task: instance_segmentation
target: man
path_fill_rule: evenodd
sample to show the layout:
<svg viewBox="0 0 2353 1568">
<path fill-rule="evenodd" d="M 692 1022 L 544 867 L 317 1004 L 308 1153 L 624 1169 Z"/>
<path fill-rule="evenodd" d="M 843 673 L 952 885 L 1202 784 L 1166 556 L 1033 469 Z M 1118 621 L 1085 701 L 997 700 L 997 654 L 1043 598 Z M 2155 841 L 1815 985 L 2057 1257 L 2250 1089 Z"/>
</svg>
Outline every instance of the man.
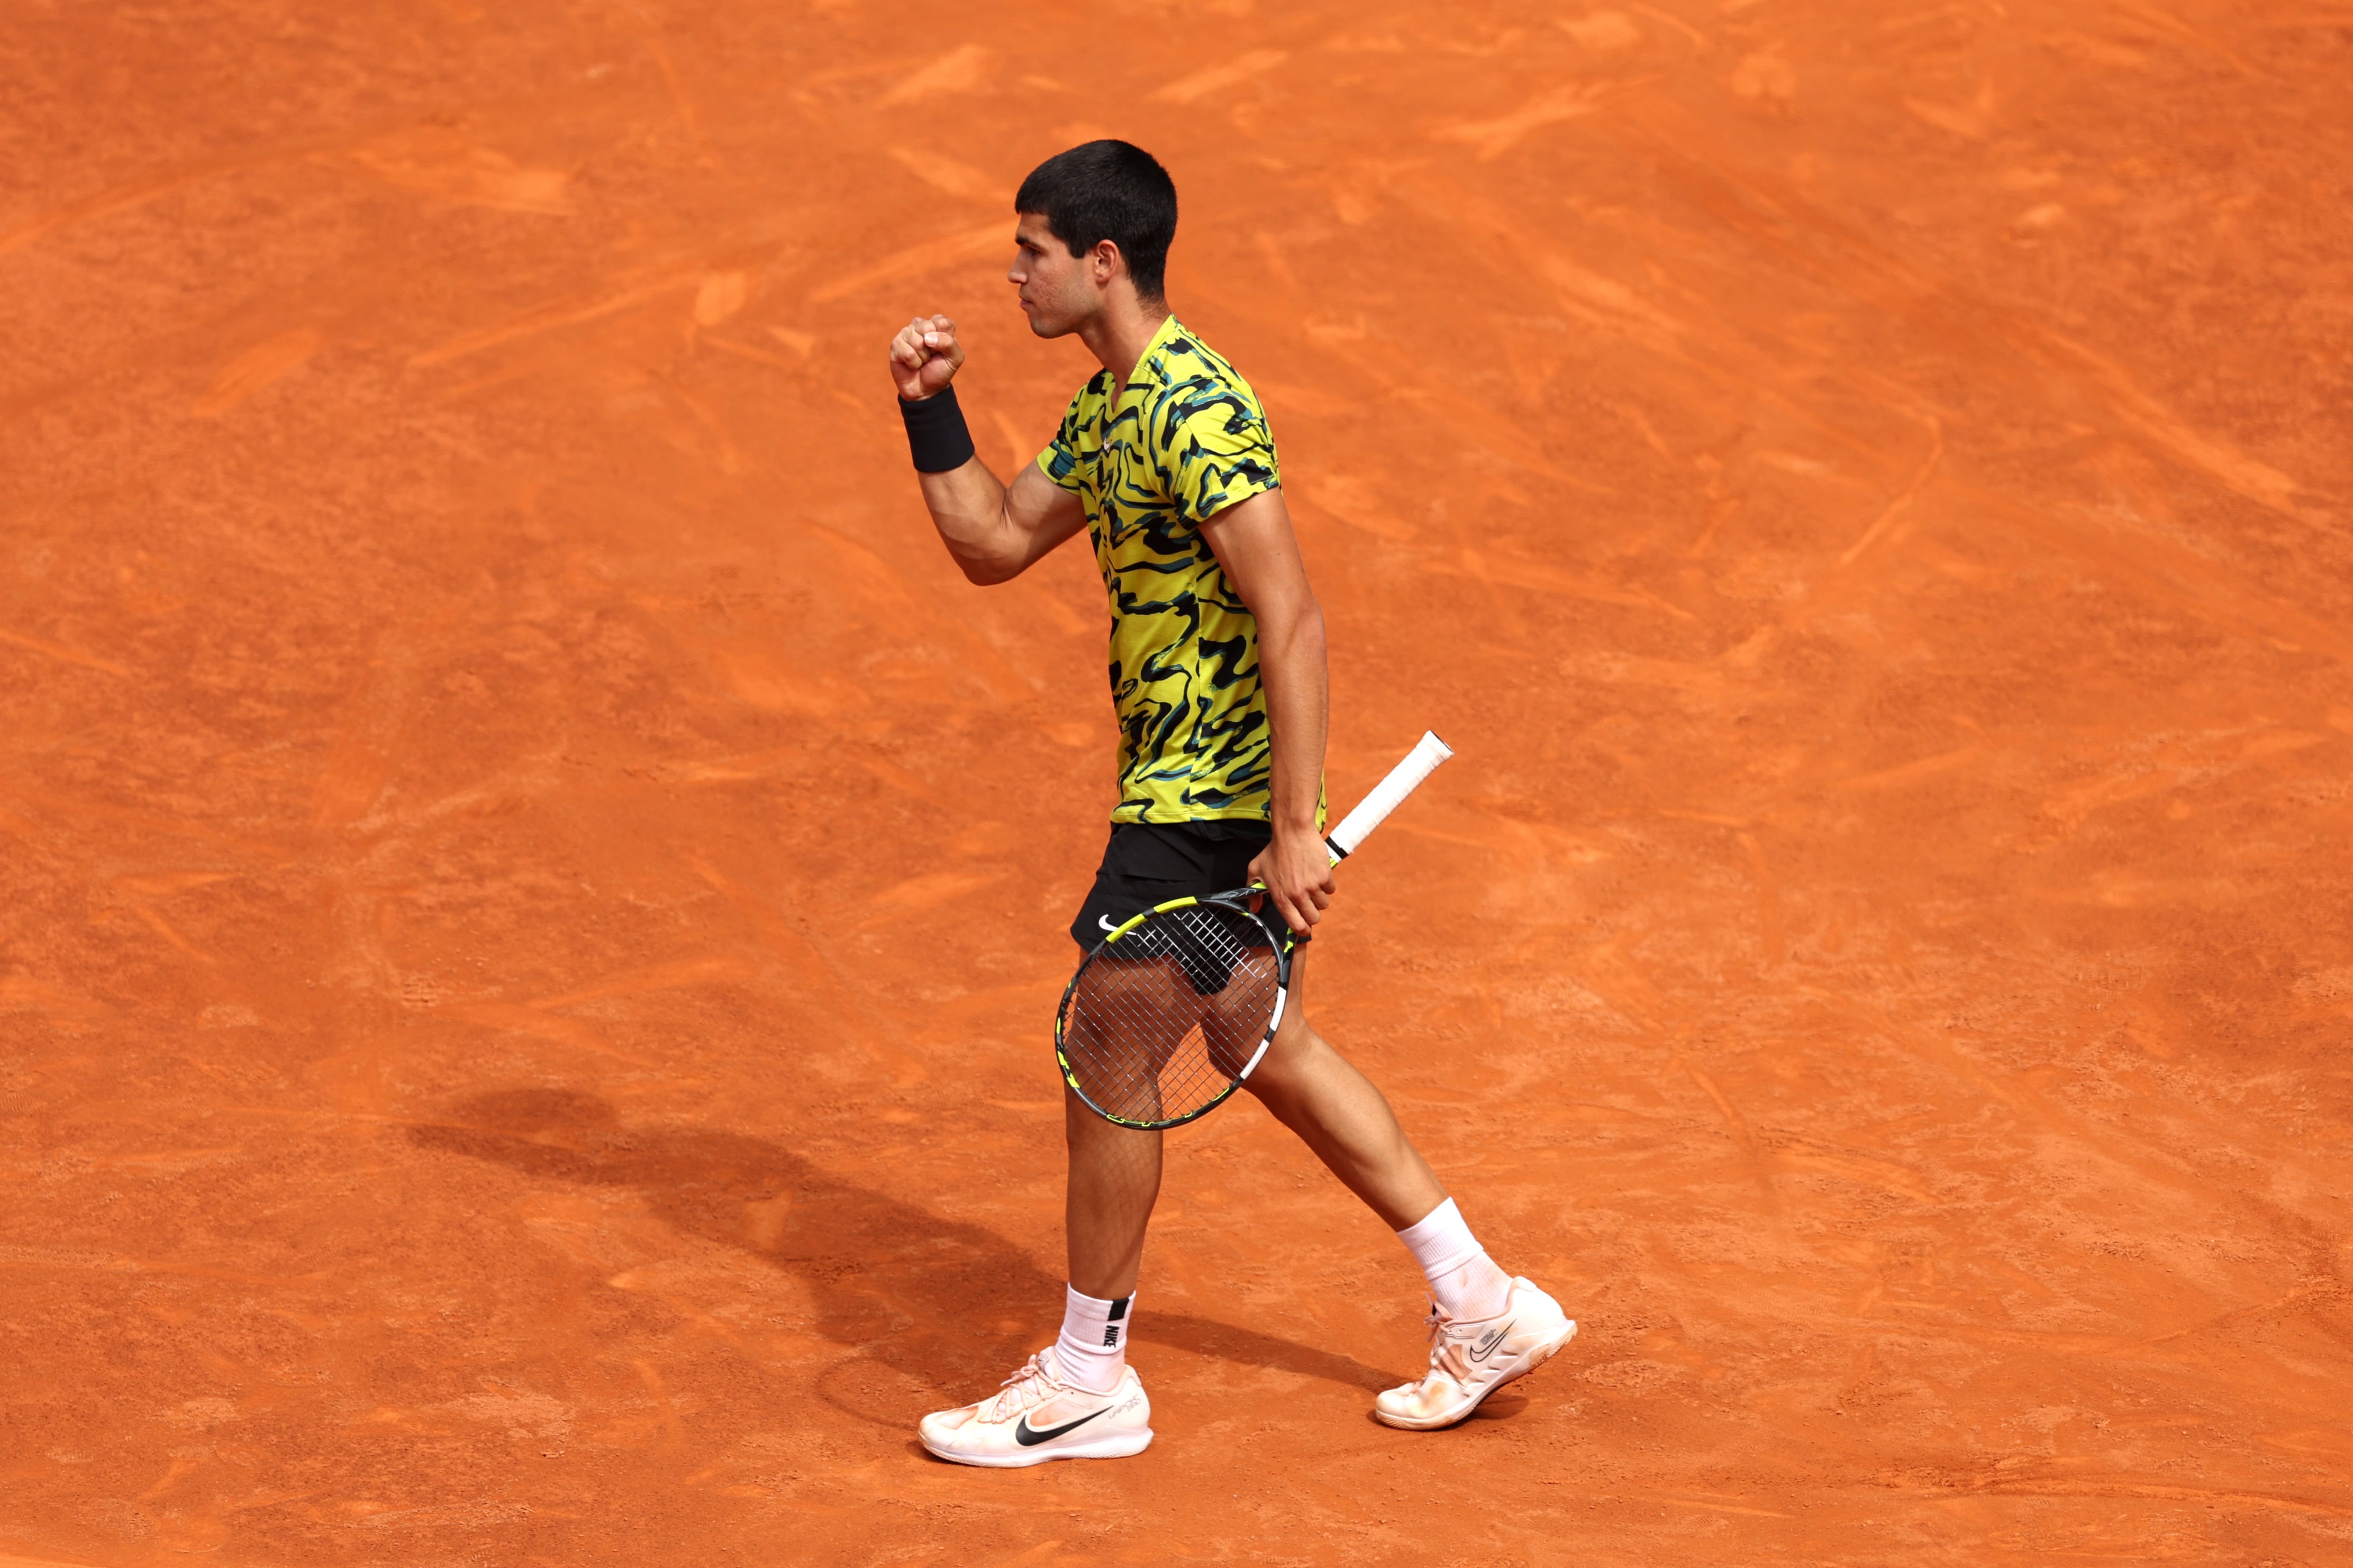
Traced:
<svg viewBox="0 0 2353 1568">
<path fill-rule="evenodd" d="M 1162 279 L 1177 213 L 1173 182 L 1149 153 L 1109 139 L 1067 151 L 1034 170 L 1019 189 L 1011 280 L 1038 337 L 1078 336 L 1103 368 L 1074 396 L 1051 446 L 1007 487 L 976 458 L 950 383 L 965 357 L 948 317 L 917 318 L 892 340 L 890 360 L 925 502 L 946 549 L 974 584 L 1007 582 L 1083 529 L 1088 530 L 1113 610 L 1110 679 L 1122 734 L 1120 800 L 1100 872 L 1071 930 L 1083 952 L 1126 918 L 1167 900 L 1258 884 L 1303 942 L 1335 888 L 1321 824 L 1327 686 L 1324 626 L 1284 506 L 1275 451 L 1262 411 L 1246 381 L 1168 312 Z M 1463 1420 L 1490 1392 L 1546 1361 L 1576 1330 L 1550 1296 L 1493 1264 L 1378 1090 L 1303 1021 L 1304 952 L 1292 969 L 1293 1006 L 1247 1088 L 1407 1243 L 1430 1282 L 1432 1352 L 1424 1377 L 1376 1397 L 1377 1418 L 1395 1426 L 1429 1430 Z M 988 1399 L 923 1418 L 922 1442 L 943 1459 L 994 1467 L 1135 1454 L 1150 1444 L 1149 1403 L 1124 1356 L 1145 1229 L 1160 1179 L 1160 1134 L 1113 1127 L 1066 1093 L 1068 1280 L 1062 1331 Z"/>
</svg>

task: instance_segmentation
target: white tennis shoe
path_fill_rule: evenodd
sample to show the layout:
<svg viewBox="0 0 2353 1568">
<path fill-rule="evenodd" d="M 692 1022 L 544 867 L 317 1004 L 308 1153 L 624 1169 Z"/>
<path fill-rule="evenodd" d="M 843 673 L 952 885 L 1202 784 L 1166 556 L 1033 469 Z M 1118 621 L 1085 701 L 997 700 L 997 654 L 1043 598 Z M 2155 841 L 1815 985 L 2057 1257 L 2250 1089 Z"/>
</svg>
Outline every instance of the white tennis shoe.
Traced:
<svg viewBox="0 0 2353 1568">
<path fill-rule="evenodd" d="M 1484 1320 L 1456 1321 L 1433 1305 L 1430 1316 L 1430 1368 L 1419 1381 L 1380 1393 L 1376 1399 L 1376 1418 L 1394 1427 L 1422 1431 L 1448 1426 L 1468 1418 L 1489 1394 L 1540 1366 L 1573 1337 L 1577 1328 L 1555 1300 L 1524 1278 L 1514 1278 L 1504 1310 Z"/>
<path fill-rule="evenodd" d="M 1006 1381 L 1000 1392 L 973 1405 L 927 1415 L 919 1425 L 920 1442 L 934 1456 L 957 1463 L 991 1468 L 1020 1468 L 1057 1459 L 1129 1457 L 1142 1451 L 1153 1441 L 1149 1403 L 1133 1369 L 1123 1367 L 1118 1384 L 1107 1394 L 1081 1389 L 1064 1381 L 1052 1347 L 1047 1347 Z"/>
</svg>

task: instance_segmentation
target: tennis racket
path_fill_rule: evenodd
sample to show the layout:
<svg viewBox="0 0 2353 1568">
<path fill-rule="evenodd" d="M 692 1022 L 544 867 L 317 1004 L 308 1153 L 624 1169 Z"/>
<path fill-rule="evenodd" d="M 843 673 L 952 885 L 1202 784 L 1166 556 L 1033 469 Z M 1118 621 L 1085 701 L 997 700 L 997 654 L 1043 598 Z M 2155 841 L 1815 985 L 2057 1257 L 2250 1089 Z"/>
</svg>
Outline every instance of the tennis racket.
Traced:
<svg viewBox="0 0 2353 1568">
<path fill-rule="evenodd" d="M 1089 1108 L 1115 1125 L 1143 1130 L 1166 1129 L 1197 1120 L 1227 1100 L 1255 1069 L 1282 1023 L 1295 941 L 1281 913 L 1254 888 L 1170 900 L 1137 915 L 1108 933 L 1086 956 L 1063 995 L 1056 1017 L 1056 1052 L 1066 1082 Z M 1452 752 L 1432 732 L 1420 742 L 1325 838 L 1335 866 L 1343 860 Z"/>
</svg>

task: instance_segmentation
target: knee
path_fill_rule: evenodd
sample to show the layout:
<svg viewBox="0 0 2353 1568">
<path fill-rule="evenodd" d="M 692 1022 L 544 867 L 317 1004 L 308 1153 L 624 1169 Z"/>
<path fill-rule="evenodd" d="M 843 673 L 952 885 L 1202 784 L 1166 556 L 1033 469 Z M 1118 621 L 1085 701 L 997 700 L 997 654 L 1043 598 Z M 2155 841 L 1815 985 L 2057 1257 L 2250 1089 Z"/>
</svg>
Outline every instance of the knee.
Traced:
<svg viewBox="0 0 2353 1568">
<path fill-rule="evenodd" d="M 1244 1086 L 1257 1093 L 1261 1088 L 1277 1095 L 1311 1068 L 1314 1058 L 1330 1050 L 1325 1042 L 1303 1017 L 1293 1014 L 1279 1028 L 1265 1055 Z"/>
</svg>

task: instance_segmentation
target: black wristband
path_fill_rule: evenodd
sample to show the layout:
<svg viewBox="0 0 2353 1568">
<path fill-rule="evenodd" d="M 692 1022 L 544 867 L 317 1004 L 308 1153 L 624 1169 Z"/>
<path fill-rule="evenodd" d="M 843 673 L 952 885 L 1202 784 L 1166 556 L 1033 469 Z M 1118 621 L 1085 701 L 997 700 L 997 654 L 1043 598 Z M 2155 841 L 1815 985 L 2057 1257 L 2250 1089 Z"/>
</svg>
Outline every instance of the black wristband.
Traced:
<svg viewBox="0 0 2353 1568">
<path fill-rule="evenodd" d="M 915 401 L 901 400 L 900 407 L 907 432 L 914 468 L 921 473 L 944 473 L 960 468 L 974 458 L 976 449 L 952 385 L 930 397 Z"/>
</svg>

